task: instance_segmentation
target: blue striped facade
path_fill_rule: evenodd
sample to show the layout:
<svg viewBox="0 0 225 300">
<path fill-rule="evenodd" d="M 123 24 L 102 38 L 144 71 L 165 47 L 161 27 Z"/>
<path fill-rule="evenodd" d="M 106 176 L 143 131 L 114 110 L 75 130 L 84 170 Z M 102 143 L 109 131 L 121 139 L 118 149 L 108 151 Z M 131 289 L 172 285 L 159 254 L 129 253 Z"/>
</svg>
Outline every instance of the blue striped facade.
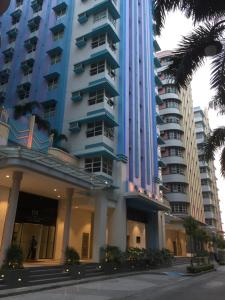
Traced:
<svg viewBox="0 0 225 300">
<path fill-rule="evenodd" d="M 119 118 L 119 129 L 118 154 L 127 156 L 128 162 L 127 181 L 132 183 L 136 186 L 147 190 L 155 194 L 156 190 L 155 179 L 158 175 L 157 141 L 156 120 L 156 115 L 154 59 L 152 12 L 152 0 L 146 0 L 138 1 L 134 0 L 121 1 L 120 56 L 120 85 L 119 108 L 118 114 Z"/>
</svg>

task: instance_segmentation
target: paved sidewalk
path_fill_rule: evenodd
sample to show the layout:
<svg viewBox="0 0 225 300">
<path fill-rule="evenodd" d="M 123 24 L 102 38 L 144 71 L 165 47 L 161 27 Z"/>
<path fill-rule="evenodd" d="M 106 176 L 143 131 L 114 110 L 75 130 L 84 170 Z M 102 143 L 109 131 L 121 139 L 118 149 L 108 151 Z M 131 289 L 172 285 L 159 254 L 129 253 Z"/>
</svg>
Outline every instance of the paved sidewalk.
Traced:
<svg viewBox="0 0 225 300">
<path fill-rule="evenodd" d="M 0 290 L 0 298 L 7 297 L 11 297 L 14 295 L 18 295 L 38 292 L 41 291 L 50 290 L 58 288 L 85 284 L 104 281 L 111 279 L 130 277 L 141 275 L 158 275 L 165 276 L 167 275 L 171 277 L 177 277 L 184 276 L 186 272 L 186 266 L 188 265 L 176 265 L 178 266 L 167 267 L 169 268 L 156 269 L 147 271 L 143 271 L 124 273 L 120 273 L 111 275 L 107 275 L 101 276 L 78 280 L 72 280 L 64 282 L 62 282 L 54 284 L 48 284 L 25 287 L 17 288 L 12 289 Z M 19 298 L 17 299 L 21 299 L 23 298 Z"/>
</svg>

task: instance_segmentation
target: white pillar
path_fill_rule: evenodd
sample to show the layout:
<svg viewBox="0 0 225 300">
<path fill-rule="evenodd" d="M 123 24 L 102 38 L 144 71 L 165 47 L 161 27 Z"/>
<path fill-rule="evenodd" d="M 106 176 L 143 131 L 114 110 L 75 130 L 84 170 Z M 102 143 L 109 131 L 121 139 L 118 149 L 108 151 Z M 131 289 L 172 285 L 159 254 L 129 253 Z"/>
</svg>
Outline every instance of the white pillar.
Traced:
<svg viewBox="0 0 225 300">
<path fill-rule="evenodd" d="M 0 255 L 0 265 L 1 265 L 4 259 L 6 251 L 11 244 L 16 214 L 17 207 L 21 181 L 23 176 L 22 172 L 13 172 L 12 184 L 9 196 L 8 205 L 5 221 L 3 233 L 2 238 L 1 248 Z"/>
<path fill-rule="evenodd" d="M 166 248 L 166 243 L 165 226 L 165 216 L 164 212 L 160 211 L 159 213 L 158 211 L 158 219 L 159 225 L 158 223 L 159 233 L 159 249 Z"/>
<path fill-rule="evenodd" d="M 56 236 L 55 249 L 55 259 L 61 260 L 63 263 L 66 248 L 69 244 L 70 225 L 71 221 L 72 204 L 73 196 L 73 189 L 67 189 L 66 194 L 67 196 L 65 200 L 60 200 L 59 203 L 57 221 Z"/>
<path fill-rule="evenodd" d="M 127 235 L 127 221 L 126 204 L 126 200 L 122 195 L 118 200 L 118 202 L 115 208 L 112 213 L 109 224 L 109 245 L 116 246 L 122 250 L 123 251 L 127 250 L 126 249 Z"/>
<path fill-rule="evenodd" d="M 107 217 L 107 209 L 108 203 L 105 193 L 102 191 L 96 195 L 95 202 L 94 224 L 93 245 L 93 261 L 95 262 L 99 262 L 100 258 L 100 249 L 101 247 L 105 247 L 106 243 L 106 237 Z"/>
</svg>

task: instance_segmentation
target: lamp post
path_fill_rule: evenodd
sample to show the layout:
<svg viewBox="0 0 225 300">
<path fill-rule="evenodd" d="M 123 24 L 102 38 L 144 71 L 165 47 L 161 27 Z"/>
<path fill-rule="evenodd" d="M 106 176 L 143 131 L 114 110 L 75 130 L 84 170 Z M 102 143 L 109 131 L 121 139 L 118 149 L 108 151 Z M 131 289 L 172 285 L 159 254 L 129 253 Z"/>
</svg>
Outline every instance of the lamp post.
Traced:
<svg viewBox="0 0 225 300">
<path fill-rule="evenodd" d="M 2 15 L 8 8 L 10 4 L 10 0 L 1 0 L 0 3 L 0 15 Z"/>
</svg>

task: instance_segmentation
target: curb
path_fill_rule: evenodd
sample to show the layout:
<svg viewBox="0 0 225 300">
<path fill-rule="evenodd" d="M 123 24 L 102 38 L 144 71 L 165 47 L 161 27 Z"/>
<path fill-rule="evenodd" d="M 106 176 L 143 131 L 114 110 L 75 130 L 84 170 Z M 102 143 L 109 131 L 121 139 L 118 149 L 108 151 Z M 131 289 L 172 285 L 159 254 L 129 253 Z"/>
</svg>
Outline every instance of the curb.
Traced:
<svg viewBox="0 0 225 300">
<path fill-rule="evenodd" d="M 7 297 L 38 292 L 41 291 L 50 290 L 58 288 L 67 287 L 75 285 L 83 284 L 92 282 L 105 281 L 105 280 L 118 278 L 135 276 L 136 275 L 146 274 L 159 275 L 166 275 L 165 272 L 140 271 L 135 272 L 129 273 L 116 274 L 110 275 L 98 276 L 87 279 L 82 279 L 66 281 L 53 284 L 49 284 L 37 286 L 27 287 L 16 288 L 12 290 L 4 290 L 0 291 L 0 298 Z"/>
<path fill-rule="evenodd" d="M 215 267 L 214 269 L 200 272 L 198 273 L 192 273 L 194 274 L 188 273 L 183 276 L 191 277 L 194 277 L 203 275 L 209 273 L 217 271 L 217 270 Z"/>
</svg>

